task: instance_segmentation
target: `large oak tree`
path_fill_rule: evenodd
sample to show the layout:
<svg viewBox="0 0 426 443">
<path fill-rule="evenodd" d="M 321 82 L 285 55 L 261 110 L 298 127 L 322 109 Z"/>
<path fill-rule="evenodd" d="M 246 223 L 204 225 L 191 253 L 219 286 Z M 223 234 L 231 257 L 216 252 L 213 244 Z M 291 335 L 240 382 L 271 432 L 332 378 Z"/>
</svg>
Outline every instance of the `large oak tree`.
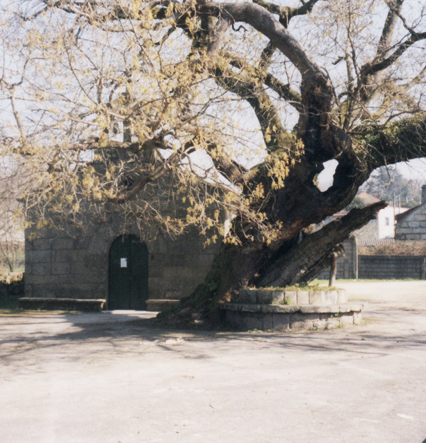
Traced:
<svg viewBox="0 0 426 443">
<path fill-rule="evenodd" d="M 119 205 L 133 217 L 141 217 L 176 235 L 195 224 L 208 241 L 223 242 L 206 281 L 179 306 L 202 311 L 204 315 L 213 316 L 215 303 L 232 295 L 232 291 L 244 285 L 282 286 L 312 279 L 327 261 L 332 249 L 353 231 L 369 221 L 385 202 L 354 211 L 314 232 L 308 228 L 347 206 L 377 167 L 426 156 L 425 67 L 426 12 L 421 0 L 337 0 L 332 2 L 318 0 L 269 2 L 262 0 L 217 3 L 200 0 L 106 0 L 11 1 L 2 17 L 3 63 L 1 79 L 2 103 L 8 103 L 9 117 L 2 128 L 4 156 L 21 159 L 38 173 L 22 197 L 28 207 L 37 208 L 49 224 L 49 214 L 59 213 L 78 222 L 83 200 L 100 209 L 106 201 Z M 333 183 L 326 191 L 318 188 L 318 177 L 328 160 L 337 160 Z M 185 214 L 161 212 L 167 194 L 185 207 Z M 88 160 L 94 152 L 96 161 L 105 163 L 101 173 Z M 112 163 L 110 150 L 127 153 Z M 164 176 L 170 185 L 164 189 Z"/>
</svg>

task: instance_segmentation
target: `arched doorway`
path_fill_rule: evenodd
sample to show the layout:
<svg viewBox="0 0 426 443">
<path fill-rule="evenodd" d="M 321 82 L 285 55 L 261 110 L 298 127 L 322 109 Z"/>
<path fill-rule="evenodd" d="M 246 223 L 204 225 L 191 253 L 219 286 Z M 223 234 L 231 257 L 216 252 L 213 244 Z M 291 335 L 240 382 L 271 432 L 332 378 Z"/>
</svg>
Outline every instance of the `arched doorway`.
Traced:
<svg viewBox="0 0 426 443">
<path fill-rule="evenodd" d="M 108 309 L 130 309 L 141 310 L 146 309 L 146 301 L 148 298 L 148 250 L 146 244 L 139 241 L 137 237 L 133 235 L 123 235 L 114 240 L 110 248 L 109 257 L 109 282 Z"/>
</svg>

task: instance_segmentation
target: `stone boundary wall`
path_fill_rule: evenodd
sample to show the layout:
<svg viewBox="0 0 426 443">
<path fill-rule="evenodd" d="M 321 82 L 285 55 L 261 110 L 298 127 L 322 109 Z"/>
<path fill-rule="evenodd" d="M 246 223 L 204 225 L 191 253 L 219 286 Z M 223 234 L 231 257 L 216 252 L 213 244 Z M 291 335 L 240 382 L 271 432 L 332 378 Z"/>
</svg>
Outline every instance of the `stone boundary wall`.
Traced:
<svg viewBox="0 0 426 443">
<path fill-rule="evenodd" d="M 358 244 L 355 238 L 351 238 L 344 241 L 345 257 L 338 258 L 337 265 L 337 279 L 426 279 L 426 256 L 368 255 L 358 255 Z M 318 279 L 329 279 L 330 268 L 328 267 L 319 274 Z"/>
<path fill-rule="evenodd" d="M 409 278 L 414 279 L 426 279 L 426 256 L 383 256 L 379 255 L 375 256 L 371 256 L 359 255 L 359 267 L 358 278 L 363 279 L 405 279 Z"/>
</svg>

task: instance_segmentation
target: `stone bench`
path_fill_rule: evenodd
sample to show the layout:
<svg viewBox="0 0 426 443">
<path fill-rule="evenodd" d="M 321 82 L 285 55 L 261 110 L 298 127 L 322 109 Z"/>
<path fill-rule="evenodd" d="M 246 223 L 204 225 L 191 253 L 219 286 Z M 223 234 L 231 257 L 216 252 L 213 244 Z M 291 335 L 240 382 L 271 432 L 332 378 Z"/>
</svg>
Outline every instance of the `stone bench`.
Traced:
<svg viewBox="0 0 426 443">
<path fill-rule="evenodd" d="M 83 299 L 61 298 L 42 298 L 24 297 L 19 299 L 19 304 L 22 309 L 31 310 L 54 310 L 77 311 L 87 311 L 89 312 L 100 311 L 105 307 L 106 301 L 105 299 Z"/>
<path fill-rule="evenodd" d="M 362 316 L 361 312 L 364 307 L 364 304 L 347 303 L 347 296 L 345 290 L 284 290 L 242 289 L 234 302 L 220 304 L 219 307 L 223 314 L 225 324 L 233 328 L 241 330 L 290 330 L 329 329 L 343 326 L 343 325 L 360 323 Z"/>
<path fill-rule="evenodd" d="M 235 301 L 236 303 L 251 304 L 274 304 L 297 305 L 333 305 L 347 303 L 347 298 L 346 291 L 342 289 L 326 290 L 295 290 L 273 289 L 269 290 L 261 289 L 241 289 L 238 296 Z"/>
</svg>

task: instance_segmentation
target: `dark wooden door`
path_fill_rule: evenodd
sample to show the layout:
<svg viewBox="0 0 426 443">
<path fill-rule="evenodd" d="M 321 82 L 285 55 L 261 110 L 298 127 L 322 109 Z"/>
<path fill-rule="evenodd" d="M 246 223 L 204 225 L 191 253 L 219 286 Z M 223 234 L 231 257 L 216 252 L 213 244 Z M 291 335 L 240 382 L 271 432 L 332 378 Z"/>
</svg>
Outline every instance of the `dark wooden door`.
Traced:
<svg viewBox="0 0 426 443">
<path fill-rule="evenodd" d="M 146 301 L 148 298 L 148 250 L 146 244 L 139 241 L 136 236 L 128 235 L 124 235 L 117 238 L 111 245 L 109 256 L 109 292 L 108 305 L 109 309 L 130 309 L 141 310 L 146 309 Z"/>
</svg>

